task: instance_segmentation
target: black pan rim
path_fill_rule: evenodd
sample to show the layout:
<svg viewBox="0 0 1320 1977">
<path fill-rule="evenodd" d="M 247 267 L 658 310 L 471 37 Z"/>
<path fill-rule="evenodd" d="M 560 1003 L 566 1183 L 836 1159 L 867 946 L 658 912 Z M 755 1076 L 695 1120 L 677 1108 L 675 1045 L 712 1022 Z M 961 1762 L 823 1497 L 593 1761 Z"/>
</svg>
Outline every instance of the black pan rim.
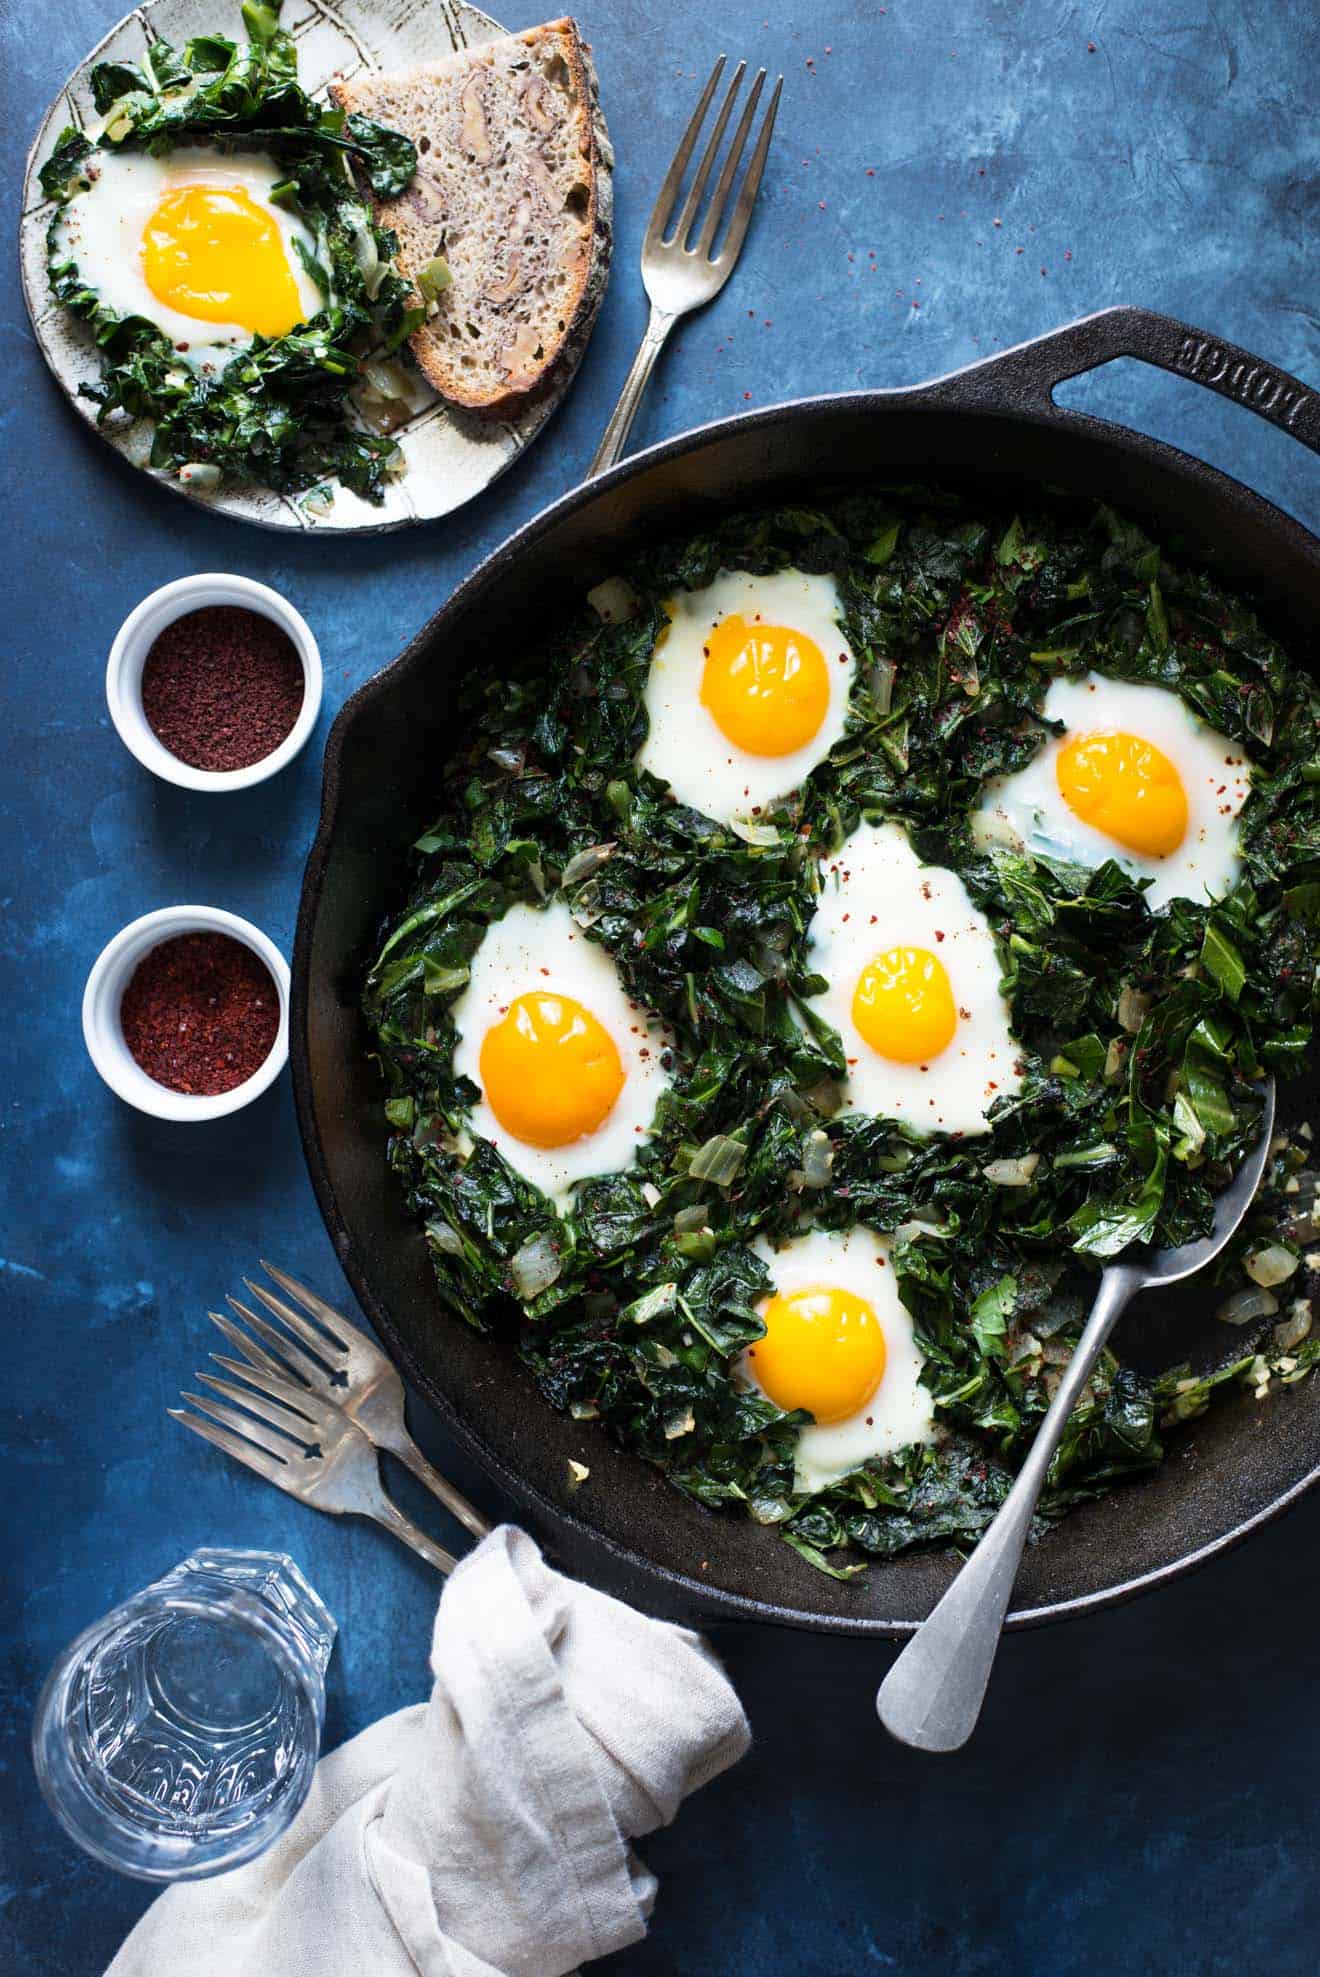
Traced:
<svg viewBox="0 0 1320 1977">
<path fill-rule="evenodd" d="M 501 1453 L 459 1416 L 447 1397 L 399 1340 L 355 1254 L 321 1147 L 306 1043 L 312 934 L 338 817 L 341 756 L 348 736 L 359 715 L 420 660 L 435 623 L 499 577 L 525 546 L 603 492 L 728 434 L 838 414 L 964 410 L 969 417 L 1060 430 L 1101 442 L 1131 460 L 1161 467 L 1208 487 L 1231 513 L 1253 520 L 1320 572 L 1320 542 L 1302 524 L 1236 479 L 1165 442 L 1090 414 L 976 402 L 961 387 L 991 377 L 1010 351 L 940 379 L 900 389 L 830 393 L 784 402 L 704 424 L 630 456 L 601 477 L 565 493 L 496 546 L 460 584 L 396 659 L 353 692 L 333 723 L 325 748 L 321 812 L 305 870 L 293 952 L 290 1039 L 291 1076 L 299 1130 L 315 1197 L 350 1285 L 401 1369 L 437 1411 L 460 1445 L 520 1507 L 534 1512 L 545 1529 L 567 1526 L 583 1548 L 608 1558 L 632 1575 L 663 1586 L 702 1620 L 746 1621 L 856 1637 L 906 1638 L 921 1621 L 818 1613 L 772 1604 L 713 1586 L 657 1563 L 607 1536 L 512 1472 Z M 1143 1573 L 1088 1593 L 1009 1613 L 1009 1629 L 1039 1626 L 1105 1609 L 1169 1582 L 1223 1554 L 1294 1504 L 1320 1480 L 1318 1465 L 1266 1505 L 1208 1542 Z"/>
</svg>

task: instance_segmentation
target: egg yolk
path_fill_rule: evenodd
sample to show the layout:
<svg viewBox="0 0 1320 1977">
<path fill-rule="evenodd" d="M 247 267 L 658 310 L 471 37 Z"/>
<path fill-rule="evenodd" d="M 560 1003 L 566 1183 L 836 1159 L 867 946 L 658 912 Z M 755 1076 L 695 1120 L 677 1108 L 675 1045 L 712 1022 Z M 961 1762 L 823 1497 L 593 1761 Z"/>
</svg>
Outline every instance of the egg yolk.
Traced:
<svg viewBox="0 0 1320 1977">
<path fill-rule="evenodd" d="M 830 693 L 828 667 L 818 644 L 789 627 L 748 620 L 736 612 L 721 619 L 708 635 L 703 647 L 705 658 L 700 699 L 726 738 L 745 753 L 774 758 L 796 752 L 816 735 L 828 711 Z"/>
<path fill-rule="evenodd" d="M 804 1409 L 821 1425 L 841 1421 L 857 1413 L 878 1389 L 886 1367 L 886 1341 L 874 1307 L 863 1297 L 833 1286 L 813 1286 L 785 1295 L 773 1295 L 761 1309 L 766 1335 L 748 1349 L 748 1359 L 760 1387 L 773 1402 L 785 1410 Z"/>
<path fill-rule="evenodd" d="M 938 1056 L 952 1040 L 957 1026 L 957 1012 L 948 974 L 938 957 L 927 949 L 900 945 L 875 956 L 859 977 L 852 1004 L 853 1022 L 863 1038 L 879 1055 L 898 1063 L 926 1063 Z"/>
<path fill-rule="evenodd" d="M 545 1149 L 563 1146 L 594 1132 L 611 1112 L 626 1080 L 617 1044 L 597 1018 L 574 998 L 540 990 L 517 997 L 501 1020 L 487 1031 L 479 1055 L 481 1081 L 487 1101 L 502 1127 L 520 1142 Z"/>
<path fill-rule="evenodd" d="M 169 191 L 154 210 L 143 232 L 143 267 L 147 284 L 156 299 L 183 314 L 207 322 L 234 324 L 271 338 L 283 335 L 304 319 L 303 307 L 278 225 L 242 188 L 186 184 Z"/>
<path fill-rule="evenodd" d="M 1057 784 L 1066 804 L 1081 820 L 1135 853 L 1155 857 L 1169 855 L 1181 845 L 1189 822 L 1186 793 L 1176 766 L 1158 747 L 1129 732 L 1107 731 L 1071 736 L 1060 751 L 1056 763 Z"/>
</svg>

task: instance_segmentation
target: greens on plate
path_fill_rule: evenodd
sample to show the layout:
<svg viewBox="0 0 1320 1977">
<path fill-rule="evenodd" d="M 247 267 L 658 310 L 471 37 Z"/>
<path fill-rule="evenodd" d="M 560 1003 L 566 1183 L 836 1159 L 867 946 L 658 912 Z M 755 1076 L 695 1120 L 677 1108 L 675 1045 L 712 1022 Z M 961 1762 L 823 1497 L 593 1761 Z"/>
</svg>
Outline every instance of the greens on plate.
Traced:
<svg viewBox="0 0 1320 1977">
<path fill-rule="evenodd" d="M 399 456 L 394 440 L 367 422 L 353 397 L 421 320 L 406 284 L 392 266 L 395 238 L 376 224 L 357 175 L 380 197 L 401 193 L 416 168 L 415 147 L 400 133 L 311 99 L 298 84 L 296 49 L 274 5 L 244 0 L 245 46 L 217 34 L 193 38 L 180 50 L 154 39 L 142 64 L 100 63 L 90 75 L 98 129 L 65 129 L 40 174 L 42 190 L 56 205 L 48 231 L 48 270 L 56 298 L 89 326 L 101 356 L 102 376 L 82 387 L 103 422 L 119 414 L 155 422 L 150 463 L 204 489 L 226 482 L 255 483 L 326 504 L 333 481 L 376 503 Z"/>
</svg>

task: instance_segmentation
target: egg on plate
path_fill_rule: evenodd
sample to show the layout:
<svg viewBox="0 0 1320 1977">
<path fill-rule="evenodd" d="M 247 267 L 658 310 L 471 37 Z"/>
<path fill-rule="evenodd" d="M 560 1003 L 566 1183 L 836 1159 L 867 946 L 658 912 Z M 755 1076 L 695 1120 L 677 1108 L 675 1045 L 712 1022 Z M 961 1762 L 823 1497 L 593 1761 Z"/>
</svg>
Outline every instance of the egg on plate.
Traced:
<svg viewBox="0 0 1320 1977">
<path fill-rule="evenodd" d="M 856 660 L 839 625 L 840 605 L 833 578 L 787 569 L 767 576 L 723 571 L 703 589 L 676 592 L 664 605 L 670 622 L 654 648 L 645 695 L 649 732 L 638 756 L 639 765 L 669 784 L 680 801 L 723 823 L 748 818 L 792 793 L 843 734 Z"/>
<path fill-rule="evenodd" d="M 272 200 L 271 192 L 287 175 L 270 156 L 253 152 L 227 154 L 184 145 L 160 159 L 143 152 L 99 150 L 88 163 L 89 188 L 70 199 L 55 222 L 54 251 L 75 261 L 80 279 L 110 310 L 148 319 L 173 343 L 182 361 L 194 369 L 221 367 L 256 334 L 274 338 L 311 319 L 326 302 L 301 257 L 315 253 L 315 240 L 297 218 Z"/>
<path fill-rule="evenodd" d="M 1091 673 L 1080 680 L 1058 679 L 1050 685 L 1043 706 L 1044 718 L 1064 725 L 1024 770 L 988 782 L 974 826 L 982 843 L 1002 842 L 1094 868 L 1111 858 L 1135 878 L 1150 880 L 1145 897 L 1154 911 L 1178 897 L 1201 903 L 1231 891 L 1241 868 L 1236 821 L 1249 793 L 1251 765 L 1241 747 L 1204 724 L 1180 697 L 1157 686 L 1126 683 Z"/>
<path fill-rule="evenodd" d="M 1000 1097 L 1019 1089 L 1024 1071 L 1000 986 L 1001 970 L 990 929 L 955 872 L 921 863 L 900 824 L 861 825 L 823 867 L 821 896 L 811 926 L 809 964 L 828 984 L 811 1004 L 842 1038 L 848 1073 L 845 1103 L 858 1111 L 897 1120 L 922 1132 L 973 1135 L 987 1131 L 989 1110 Z"/>
<path fill-rule="evenodd" d="M 795 1454 L 795 1488 L 812 1493 L 848 1475 L 867 1459 L 885 1457 L 934 1435 L 933 1398 L 919 1382 L 923 1361 L 914 1338 L 911 1318 L 898 1295 L 888 1241 L 874 1232 L 856 1224 L 846 1232 L 809 1231 L 776 1250 L 763 1240 L 753 1245 L 770 1272 L 773 1290 L 758 1308 L 767 1332 L 741 1354 L 737 1372 L 780 1408 L 810 1412 L 815 1423 L 800 1429 Z"/>
<path fill-rule="evenodd" d="M 628 997 L 610 955 L 589 939 L 561 900 L 540 909 L 518 903 L 490 925 L 473 960 L 469 980 L 450 1011 L 458 1031 L 453 1068 L 481 1089 L 470 1117 L 471 1132 L 493 1143 L 517 1172 L 562 1206 L 576 1181 L 627 1167 L 646 1139 L 661 1095 L 671 1081 L 664 1062 L 671 1038 L 662 1025 Z"/>
</svg>

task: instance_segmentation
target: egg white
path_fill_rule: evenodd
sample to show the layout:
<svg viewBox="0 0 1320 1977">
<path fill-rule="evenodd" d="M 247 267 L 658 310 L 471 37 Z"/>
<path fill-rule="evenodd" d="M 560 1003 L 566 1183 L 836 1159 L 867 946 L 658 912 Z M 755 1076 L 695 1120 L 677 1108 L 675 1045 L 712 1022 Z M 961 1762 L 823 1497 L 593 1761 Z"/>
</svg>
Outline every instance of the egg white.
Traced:
<svg viewBox="0 0 1320 1977">
<path fill-rule="evenodd" d="M 838 622 L 840 605 L 833 579 L 789 569 L 766 576 L 724 571 L 702 589 L 676 592 L 665 604 L 671 623 L 653 651 L 644 700 L 650 730 L 637 758 L 639 765 L 670 785 L 678 800 L 721 822 L 743 821 L 792 793 L 843 735 L 856 661 Z M 706 642 L 718 621 L 733 613 L 789 627 L 817 644 L 829 670 L 830 694 L 826 715 L 816 734 L 798 750 L 779 756 L 754 755 L 732 744 L 701 699 Z"/>
<path fill-rule="evenodd" d="M 762 1238 L 753 1247 L 770 1272 L 774 1290 L 782 1295 L 826 1285 L 868 1300 L 876 1312 L 886 1343 L 885 1371 L 875 1393 L 855 1415 L 831 1424 L 806 1426 L 799 1431 L 795 1457 L 795 1489 L 813 1493 L 850 1474 L 869 1458 L 883 1458 L 915 1443 L 931 1441 L 935 1430 L 933 1396 L 919 1381 L 924 1362 L 914 1339 L 911 1317 L 898 1295 L 888 1240 L 863 1226 L 857 1225 L 843 1232 L 810 1231 L 777 1250 Z M 756 1386 L 754 1347 L 739 1362 L 740 1375 Z"/>
<path fill-rule="evenodd" d="M 1064 723 L 1064 734 L 1050 738 L 1026 769 L 988 782 L 973 827 L 981 843 L 1003 843 L 1095 868 L 1110 859 L 1138 879 L 1150 879 L 1145 900 L 1156 911 L 1177 897 L 1200 902 L 1224 896 L 1238 880 L 1241 864 L 1236 820 L 1250 792 L 1251 765 L 1242 748 L 1205 724 L 1180 697 L 1158 686 L 1121 682 L 1092 673 L 1079 680 L 1055 679 L 1044 698 L 1044 717 Z M 1164 857 L 1148 857 L 1129 849 L 1073 814 L 1057 784 L 1058 755 L 1072 735 L 1110 729 L 1131 733 L 1157 746 L 1176 766 L 1188 800 L 1188 826 L 1181 846 Z"/>
<path fill-rule="evenodd" d="M 489 927 L 472 961 L 470 979 L 450 1010 L 459 1034 L 454 1056 L 454 1070 L 480 1087 L 480 1051 L 486 1034 L 519 995 L 537 991 L 571 996 L 591 1012 L 612 1037 L 624 1066 L 625 1083 L 613 1108 L 595 1132 L 556 1148 L 541 1148 L 524 1143 L 506 1130 L 482 1093 L 469 1118 L 472 1133 L 493 1143 L 517 1172 L 562 1207 L 576 1181 L 626 1168 L 646 1141 L 660 1097 L 671 1081 L 661 1061 L 672 1039 L 661 1023 L 628 997 L 611 957 L 579 927 L 561 899 L 541 909 L 517 903 Z"/>
<path fill-rule="evenodd" d="M 973 1135 L 986 1132 L 989 1108 L 1002 1096 L 1020 1088 L 1023 1072 L 1020 1051 L 1009 1030 L 1009 1010 L 1000 989 L 1001 969 L 987 920 L 972 902 L 960 878 L 949 869 L 921 864 L 900 824 L 861 825 L 823 866 L 821 895 L 810 929 L 809 966 L 829 983 L 811 1005 L 841 1036 L 848 1067 L 845 1105 L 860 1112 L 898 1120 L 922 1132 Z M 855 1027 L 851 1010 L 858 980 L 872 958 L 892 947 L 910 945 L 931 951 L 945 967 L 959 1015 L 953 1040 L 927 1066 L 894 1062 L 877 1053 Z"/>
<path fill-rule="evenodd" d="M 74 195 L 55 221 L 54 250 L 76 262 L 80 279 L 104 305 L 122 315 L 138 315 L 152 322 L 174 344 L 181 361 L 194 370 L 218 370 L 254 338 L 244 326 L 202 320 L 164 304 L 148 287 L 143 266 L 143 233 L 160 201 L 179 186 L 202 185 L 241 189 L 277 227 L 306 321 L 325 307 L 325 297 L 302 263 L 295 241 L 314 254 L 316 241 L 297 217 L 270 201 L 270 189 L 289 175 L 269 155 L 252 152 L 225 154 L 194 146 L 182 146 L 160 159 L 142 152 L 99 150 L 86 162 L 91 187 Z"/>
</svg>

